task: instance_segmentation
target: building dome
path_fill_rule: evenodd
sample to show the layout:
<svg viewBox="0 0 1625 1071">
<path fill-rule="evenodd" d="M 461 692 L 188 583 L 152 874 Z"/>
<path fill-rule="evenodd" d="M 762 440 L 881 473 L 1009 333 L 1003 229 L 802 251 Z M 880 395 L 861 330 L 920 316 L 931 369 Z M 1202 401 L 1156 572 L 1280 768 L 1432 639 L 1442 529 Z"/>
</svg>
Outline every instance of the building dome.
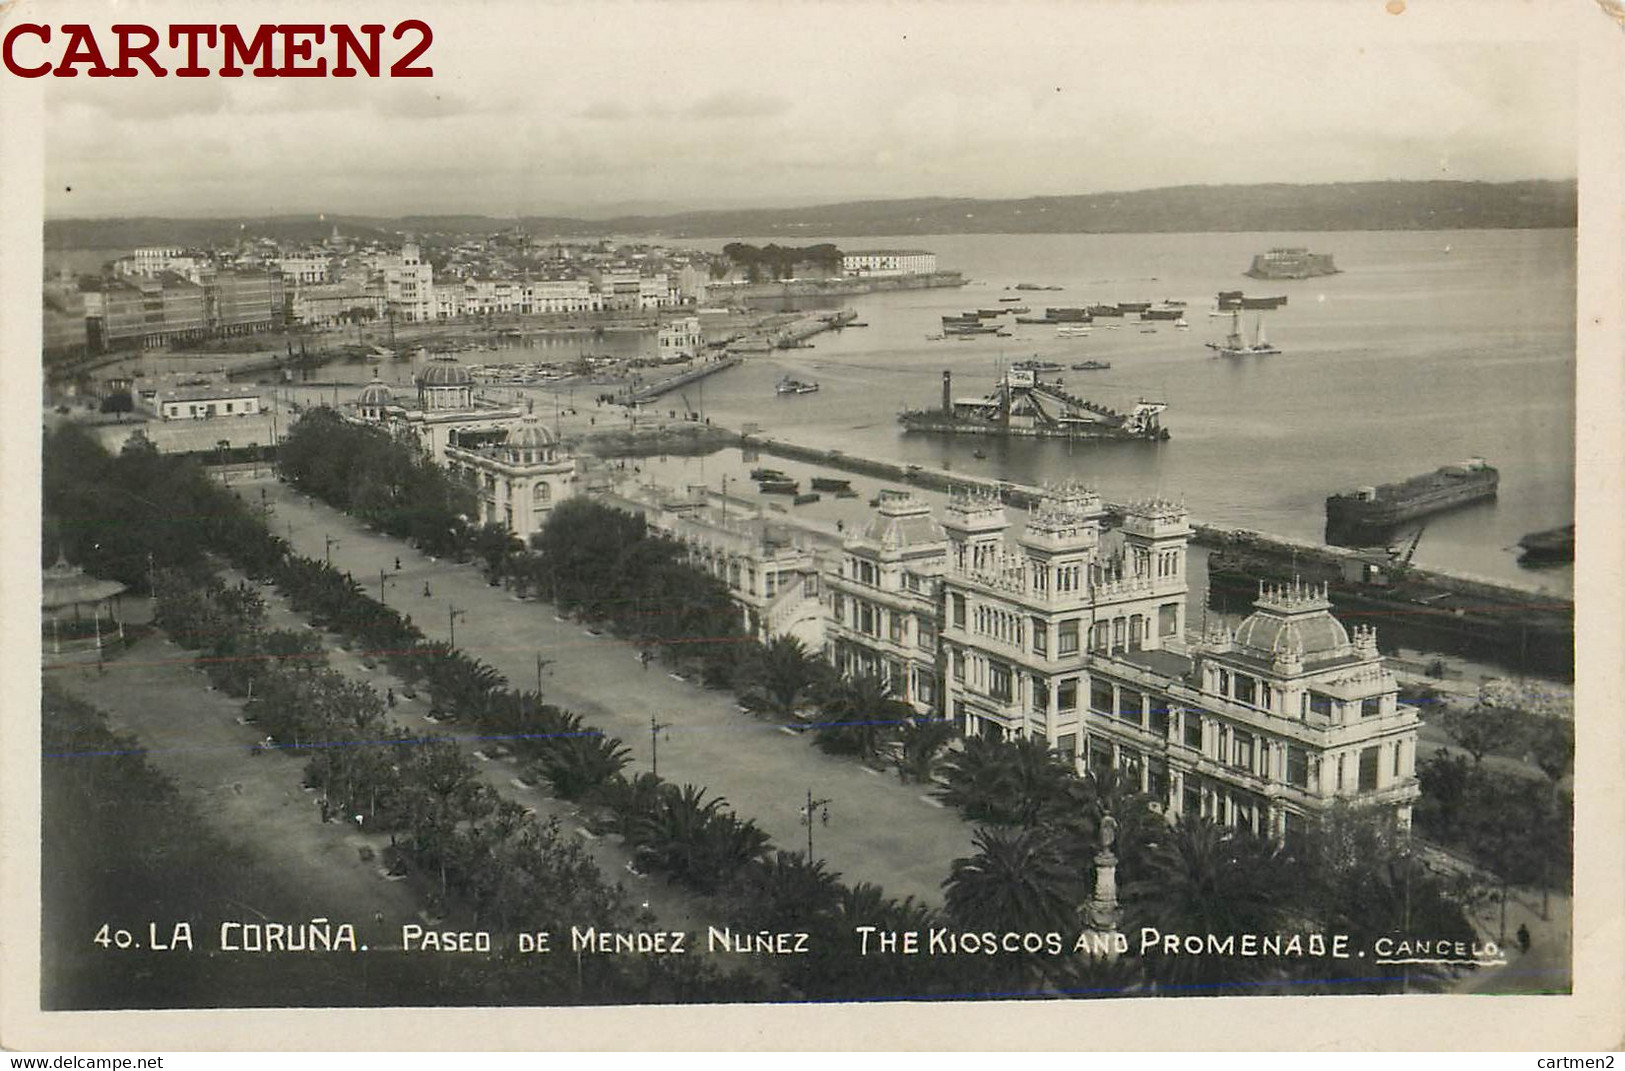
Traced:
<svg viewBox="0 0 1625 1071">
<path fill-rule="evenodd" d="M 516 428 L 510 430 L 505 444 L 509 449 L 520 450 L 539 450 L 553 447 L 557 442 L 551 432 L 532 417 L 526 416 Z"/>
<path fill-rule="evenodd" d="M 435 357 L 417 374 L 416 381 L 418 386 L 427 388 L 444 387 L 463 387 L 472 385 L 472 377 L 466 368 L 453 357 Z"/>
<path fill-rule="evenodd" d="M 1239 626 L 1234 635 L 1234 644 L 1241 651 L 1271 660 L 1280 655 L 1292 655 L 1306 664 L 1350 654 L 1350 638 L 1344 626 L 1333 617 L 1323 588 L 1294 585 L 1263 589 L 1256 603 L 1257 610 Z"/>
<path fill-rule="evenodd" d="M 356 404 L 361 407 L 368 408 L 382 408 L 393 404 L 393 396 L 390 390 L 382 381 L 375 378 L 372 382 L 363 387 L 356 399 Z"/>
</svg>

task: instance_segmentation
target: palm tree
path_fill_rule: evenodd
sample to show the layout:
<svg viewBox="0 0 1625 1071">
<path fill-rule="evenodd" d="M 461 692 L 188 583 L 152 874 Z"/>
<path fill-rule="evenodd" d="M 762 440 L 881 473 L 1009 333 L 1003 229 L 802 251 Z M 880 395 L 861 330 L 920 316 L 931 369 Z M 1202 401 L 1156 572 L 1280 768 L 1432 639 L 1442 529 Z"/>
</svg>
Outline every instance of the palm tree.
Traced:
<svg viewBox="0 0 1625 1071">
<path fill-rule="evenodd" d="M 842 891 L 838 874 L 828 870 L 821 859 L 809 863 L 804 853 L 778 851 L 766 859 L 753 860 L 744 866 L 729 885 L 727 898 L 738 907 L 738 924 L 749 927 L 779 930 L 795 929 L 806 930 L 828 917 L 836 908 Z"/>
<path fill-rule="evenodd" d="M 1196 935 L 1235 935 L 1277 932 L 1290 916 L 1291 864 L 1276 845 L 1245 830 L 1227 828 L 1205 820 L 1185 817 L 1159 840 L 1145 862 L 1145 877 L 1124 887 L 1125 916 L 1137 927 L 1151 927 L 1165 934 Z M 1262 958 L 1183 952 L 1146 957 L 1145 966 L 1152 983 L 1161 990 L 1199 995 L 1212 994 L 1228 984 L 1241 985 L 1283 973 L 1281 964 Z"/>
<path fill-rule="evenodd" d="M 578 800 L 620 772 L 630 760 L 631 754 L 618 738 L 599 735 L 566 736 L 553 739 L 543 751 L 537 765 L 551 783 L 556 795 L 566 800 Z"/>
<path fill-rule="evenodd" d="M 1049 833 L 1032 829 L 998 829 L 982 827 L 973 836 L 976 855 L 955 860 L 945 884 L 949 916 L 966 928 L 1069 933 L 1077 927 L 1079 906 L 1087 893 L 1084 875 L 1066 865 Z"/>
<path fill-rule="evenodd" d="M 918 717 L 907 721 L 902 725 L 901 746 L 895 764 L 901 777 L 920 783 L 933 781 L 941 753 L 958 735 L 953 723 L 945 719 Z"/>
<path fill-rule="evenodd" d="M 799 639 L 782 635 L 757 648 L 755 659 L 750 662 L 746 671 L 755 685 L 763 691 L 773 712 L 781 716 L 788 716 L 793 712 L 798 702 L 817 678 L 814 662 Z"/>
<path fill-rule="evenodd" d="M 828 753 L 854 755 L 864 762 L 876 759 L 913 716 L 913 708 L 892 696 L 890 683 L 878 676 L 860 675 L 836 681 L 821 706 L 822 720 L 818 726 L 816 745 Z"/>
</svg>

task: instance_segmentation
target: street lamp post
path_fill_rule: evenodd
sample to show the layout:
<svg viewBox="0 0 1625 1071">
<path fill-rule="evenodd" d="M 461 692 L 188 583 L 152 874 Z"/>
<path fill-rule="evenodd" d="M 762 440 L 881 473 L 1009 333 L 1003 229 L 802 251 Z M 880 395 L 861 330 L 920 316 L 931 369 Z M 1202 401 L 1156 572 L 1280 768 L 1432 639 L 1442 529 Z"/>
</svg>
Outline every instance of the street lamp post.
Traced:
<svg viewBox="0 0 1625 1071">
<path fill-rule="evenodd" d="M 810 786 L 806 795 L 806 806 L 801 812 L 801 821 L 807 828 L 807 859 L 810 866 L 813 860 L 813 837 L 814 815 L 817 810 L 822 809 L 821 818 L 822 823 L 827 826 L 829 821 L 828 804 L 833 801 L 829 798 L 814 798 Z"/>
<path fill-rule="evenodd" d="M 656 716 L 651 715 L 650 720 L 651 742 L 651 772 L 658 778 L 658 741 L 660 732 L 670 727 L 669 723 L 658 722 Z"/>
<path fill-rule="evenodd" d="M 331 554 L 333 547 L 341 545 L 340 540 L 335 539 L 329 535 L 324 535 L 326 564 L 330 567 L 332 563 Z"/>
<path fill-rule="evenodd" d="M 387 606 L 387 600 L 385 592 L 386 582 L 386 570 L 381 566 L 379 571 L 380 587 L 380 603 Z"/>
<path fill-rule="evenodd" d="M 450 638 L 450 645 L 455 648 L 455 623 L 457 618 L 466 616 L 467 611 L 455 609 L 452 605 L 448 605 L 448 619 Z"/>
</svg>

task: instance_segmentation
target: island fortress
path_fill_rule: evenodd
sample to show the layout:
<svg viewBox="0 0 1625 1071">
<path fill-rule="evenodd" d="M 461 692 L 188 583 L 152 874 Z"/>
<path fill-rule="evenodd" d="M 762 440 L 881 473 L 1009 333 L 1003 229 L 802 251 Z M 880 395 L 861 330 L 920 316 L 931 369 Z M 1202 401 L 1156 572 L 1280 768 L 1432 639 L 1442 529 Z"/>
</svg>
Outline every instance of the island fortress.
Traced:
<svg viewBox="0 0 1625 1071">
<path fill-rule="evenodd" d="M 1078 487 L 1048 488 L 1013 540 L 1004 506 L 994 497 L 964 492 L 952 496 L 940 525 L 921 501 L 895 491 L 883 494 L 876 523 L 846 543 L 842 562 L 827 577 L 826 654 L 842 672 L 874 672 L 923 712 L 941 712 L 968 736 L 1043 739 L 1081 773 L 1112 774 L 1156 798 L 1169 818 L 1191 813 L 1286 840 L 1306 827 L 1306 818 L 1340 800 L 1384 806 L 1405 826 L 1419 790 L 1415 776 L 1418 714 L 1397 701 L 1397 684 L 1378 653 L 1374 628 L 1359 626 L 1351 634 L 1332 616 L 1326 588 L 1295 583 L 1260 588 L 1253 613 L 1238 628 L 1189 637 L 1186 628 L 1188 514 L 1183 505 L 1158 499 L 1128 504 L 1118 529 L 1105 530 L 1106 511 L 1097 493 Z"/>
</svg>

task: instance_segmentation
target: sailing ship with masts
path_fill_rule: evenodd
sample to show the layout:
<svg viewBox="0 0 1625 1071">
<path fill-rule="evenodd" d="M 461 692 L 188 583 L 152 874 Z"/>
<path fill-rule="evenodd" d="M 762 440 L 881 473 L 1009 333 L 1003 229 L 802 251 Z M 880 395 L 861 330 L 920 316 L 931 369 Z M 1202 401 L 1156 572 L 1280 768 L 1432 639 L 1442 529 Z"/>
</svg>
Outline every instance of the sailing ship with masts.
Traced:
<svg viewBox="0 0 1625 1071">
<path fill-rule="evenodd" d="M 1231 357 L 1255 356 L 1279 354 L 1280 350 L 1268 342 L 1265 336 L 1262 314 L 1255 321 L 1254 338 L 1252 344 L 1247 343 L 1242 334 L 1239 309 L 1232 311 L 1232 320 L 1231 331 L 1222 342 L 1208 341 L 1205 345 L 1216 352 L 1216 356 Z"/>
</svg>

